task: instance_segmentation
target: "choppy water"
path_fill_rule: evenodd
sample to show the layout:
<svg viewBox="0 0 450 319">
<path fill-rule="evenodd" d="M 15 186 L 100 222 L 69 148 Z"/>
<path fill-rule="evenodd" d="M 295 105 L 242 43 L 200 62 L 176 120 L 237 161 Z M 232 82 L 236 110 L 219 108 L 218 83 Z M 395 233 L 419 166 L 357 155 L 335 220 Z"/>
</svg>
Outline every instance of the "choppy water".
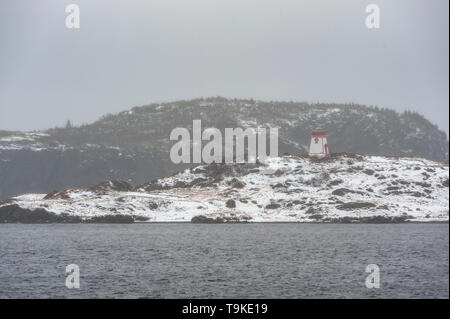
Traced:
<svg viewBox="0 0 450 319">
<path fill-rule="evenodd" d="M 345 225 L 295 224 L 244 224 L 222 225 L 168 224 L 102 225 L 63 224 L 41 225 L 11 225 L 0 225 L 0 298 L 78 298 L 83 297 L 106 298 L 317 298 L 351 298 L 355 297 L 414 298 L 449 297 L 449 224 Z M 65 267 L 69 264 L 79 264 L 81 274 L 80 289 L 68 289 L 65 285 Z M 365 285 L 365 269 L 368 264 L 377 264 L 380 268 L 381 288 L 368 290 Z"/>
</svg>

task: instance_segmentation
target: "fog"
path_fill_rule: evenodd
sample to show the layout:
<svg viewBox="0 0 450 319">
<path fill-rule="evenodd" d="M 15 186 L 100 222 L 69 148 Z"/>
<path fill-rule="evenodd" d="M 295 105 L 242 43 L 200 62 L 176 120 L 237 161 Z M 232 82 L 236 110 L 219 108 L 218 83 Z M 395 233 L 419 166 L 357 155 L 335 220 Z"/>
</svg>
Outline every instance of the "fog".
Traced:
<svg viewBox="0 0 450 319">
<path fill-rule="evenodd" d="M 73 0 L 80 8 L 81 29 L 67 29 L 65 7 L 69 2 L 59 1 L 1 0 L 0 7 L 0 130 L 29 130 L 63 126 L 68 119 L 75 124 L 88 123 L 107 113 L 113 113 L 139 105 L 200 97 L 217 96 L 271 100 L 290 100 L 314 102 L 351 102 L 392 108 L 399 111 L 408 109 L 420 112 L 448 133 L 449 122 L 449 81 L 448 0 L 344 1 L 233 0 L 147 1 L 95 1 Z M 365 6 L 374 2 L 380 6 L 380 29 L 367 29 Z"/>
</svg>

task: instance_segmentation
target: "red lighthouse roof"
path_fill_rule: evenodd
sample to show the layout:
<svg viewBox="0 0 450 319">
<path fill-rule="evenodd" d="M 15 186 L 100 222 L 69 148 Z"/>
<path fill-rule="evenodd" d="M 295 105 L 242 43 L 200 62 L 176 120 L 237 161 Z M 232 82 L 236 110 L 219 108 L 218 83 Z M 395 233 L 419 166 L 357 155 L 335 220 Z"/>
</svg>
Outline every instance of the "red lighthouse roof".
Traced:
<svg viewBox="0 0 450 319">
<path fill-rule="evenodd" d="M 312 137 L 325 137 L 326 135 L 326 133 L 324 132 L 312 132 Z"/>
</svg>

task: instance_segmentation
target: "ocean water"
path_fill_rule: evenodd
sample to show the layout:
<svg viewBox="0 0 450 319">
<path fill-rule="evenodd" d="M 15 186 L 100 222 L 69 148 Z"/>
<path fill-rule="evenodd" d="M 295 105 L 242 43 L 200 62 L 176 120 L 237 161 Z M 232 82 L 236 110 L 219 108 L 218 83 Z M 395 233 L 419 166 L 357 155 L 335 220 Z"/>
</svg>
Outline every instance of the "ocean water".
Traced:
<svg viewBox="0 0 450 319">
<path fill-rule="evenodd" d="M 188 224 L 142 224 L 120 225 L 92 224 L 60 224 L 38 225 L 4 224 L 0 226 L 0 298 L 449 298 L 449 224 L 344 225 L 340 224 L 242 224 L 220 225 Z M 65 284 L 66 276 L 65 269 L 68 264 L 77 264 L 80 270 L 80 289 L 68 289 Z M 368 275 L 365 271 L 368 264 L 377 264 L 380 270 L 380 288 L 368 289 L 364 283 Z"/>
</svg>

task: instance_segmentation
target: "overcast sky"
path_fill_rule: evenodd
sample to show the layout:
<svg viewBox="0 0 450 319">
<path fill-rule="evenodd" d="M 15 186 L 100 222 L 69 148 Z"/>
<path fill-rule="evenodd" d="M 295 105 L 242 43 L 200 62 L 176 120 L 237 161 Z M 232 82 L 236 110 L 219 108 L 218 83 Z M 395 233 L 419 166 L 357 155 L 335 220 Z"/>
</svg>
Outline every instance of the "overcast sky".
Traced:
<svg viewBox="0 0 450 319">
<path fill-rule="evenodd" d="M 449 31 L 448 0 L 372 0 L 321 1 L 253 0 L 172 0 L 150 1 L 126 0 L 70 0 L 66 1 L 24 0 L 0 0 L 0 130 L 28 130 L 62 126 L 69 119 L 75 124 L 88 123 L 107 113 L 115 113 L 138 105 L 198 97 L 217 96 L 271 100 L 292 100 L 314 102 L 351 102 L 392 108 L 399 111 L 407 109 L 418 111 L 448 133 L 449 121 Z M 65 5 L 75 3 L 80 6 L 81 29 L 66 29 Z M 370 3 L 378 4 L 381 11 L 380 29 L 369 29 L 365 27 L 366 7 Z"/>
</svg>

